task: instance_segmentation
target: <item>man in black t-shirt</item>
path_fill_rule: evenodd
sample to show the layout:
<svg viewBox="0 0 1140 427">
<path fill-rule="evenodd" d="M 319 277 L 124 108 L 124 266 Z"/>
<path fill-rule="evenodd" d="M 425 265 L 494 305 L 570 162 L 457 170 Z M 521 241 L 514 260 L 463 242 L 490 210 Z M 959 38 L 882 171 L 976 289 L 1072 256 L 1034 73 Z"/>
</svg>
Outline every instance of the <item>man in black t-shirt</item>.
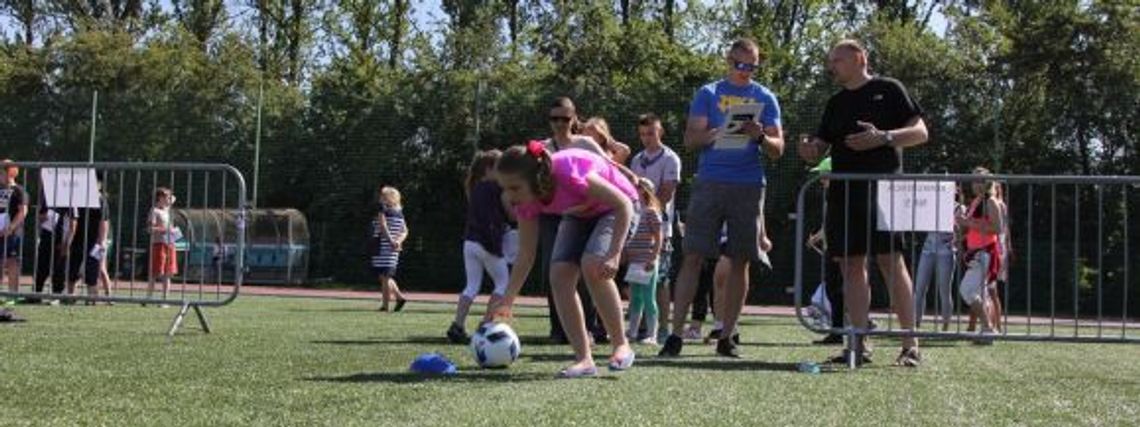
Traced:
<svg viewBox="0 0 1140 427">
<path fill-rule="evenodd" d="M 24 230 L 24 221 L 27 214 L 27 204 L 28 198 L 24 189 L 15 183 L 19 173 L 18 167 L 8 159 L 0 160 L 0 279 L 7 275 L 9 291 L 14 293 L 19 291 L 20 262 L 22 253 L 22 246 Z"/>
<path fill-rule="evenodd" d="M 844 88 L 829 99 L 816 135 L 800 141 L 798 152 L 804 160 L 813 164 L 829 152 L 834 173 L 896 174 L 902 170 L 901 150 L 925 143 L 928 137 L 920 106 L 909 96 L 904 86 L 895 79 L 869 75 L 866 50 L 855 40 L 843 40 L 829 52 L 828 67 L 834 78 Z M 867 255 L 875 255 L 875 260 L 888 284 L 891 299 L 903 329 L 913 330 L 915 324 L 912 282 L 902 255 L 903 241 L 888 232 L 877 231 L 876 183 L 872 181 L 833 181 L 828 190 L 828 221 L 825 227 L 829 256 L 838 262 L 843 273 L 848 313 L 853 327 L 867 329 L 870 298 L 867 264 Z M 914 367 L 921 363 L 917 339 L 906 337 L 896 364 Z M 859 342 L 852 345 L 857 363 L 868 361 L 863 352 L 863 344 Z"/>
</svg>

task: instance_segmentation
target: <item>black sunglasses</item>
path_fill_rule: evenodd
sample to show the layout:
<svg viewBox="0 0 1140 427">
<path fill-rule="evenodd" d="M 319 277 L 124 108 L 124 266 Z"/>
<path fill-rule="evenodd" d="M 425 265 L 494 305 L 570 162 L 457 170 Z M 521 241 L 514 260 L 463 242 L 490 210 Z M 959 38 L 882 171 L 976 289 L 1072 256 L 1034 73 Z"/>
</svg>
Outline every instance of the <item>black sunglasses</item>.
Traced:
<svg viewBox="0 0 1140 427">
<path fill-rule="evenodd" d="M 550 122 L 559 122 L 568 123 L 571 121 L 571 117 L 561 116 L 550 116 L 549 119 Z"/>
<path fill-rule="evenodd" d="M 753 72 L 760 66 L 757 64 L 743 62 L 733 59 L 733 68 L 738 71 L 747 72 Z"/>
</svg>

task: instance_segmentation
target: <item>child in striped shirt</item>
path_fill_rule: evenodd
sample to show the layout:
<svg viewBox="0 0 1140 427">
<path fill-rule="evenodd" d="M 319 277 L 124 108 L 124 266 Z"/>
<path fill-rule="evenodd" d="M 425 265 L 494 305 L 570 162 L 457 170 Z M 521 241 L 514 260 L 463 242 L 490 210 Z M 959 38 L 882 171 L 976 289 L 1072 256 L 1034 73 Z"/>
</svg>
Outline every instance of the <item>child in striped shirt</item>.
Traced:
<svg viewBox="0 0 1140 427">
<path fill-rule="evenodd" d="M 643 178 L 637 182 L 637 188 L 642 204 L 636 231 L 628 242 L 624 252 L 629 265 L 625 279 L 630 284 L 629 327 L 630 340 L 635 339 L 643 316 L 647 323 L 647 330 L 656 331 L 658 327 L 658 309 L 655 296 L 658 279 L 657 263 L 662 249 L 663 241 L 661 206 L 656 196 L 653 183 L 647 179 Z M 644 344 L 657 345 L 656 339 L 652 334 L 640 342 Z"/>
<path fill-rule="evenodd" d="M 380 189 L 380 208 L 373 222 L 373 237 L 375 250 L 372 254 L 371 264 L 380 284 L 382 293 L 382 304 L 379 311 L 388 311 L 389 303 L 393 293 L 396 299 L 395 312 L 401 311 L 407 301 L 394 280 L 404 242 L 408 236 L 408 229 L 402 211 L 402 200 L 400 192 L 393 187 L 385 186 Z"/>
</svg>

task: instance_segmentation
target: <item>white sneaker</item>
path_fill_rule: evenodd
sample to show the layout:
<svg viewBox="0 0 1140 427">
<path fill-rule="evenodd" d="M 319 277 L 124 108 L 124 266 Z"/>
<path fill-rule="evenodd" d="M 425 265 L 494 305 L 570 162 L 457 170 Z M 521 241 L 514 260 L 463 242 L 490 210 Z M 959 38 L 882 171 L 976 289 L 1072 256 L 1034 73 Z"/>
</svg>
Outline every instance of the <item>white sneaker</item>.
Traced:
<svg viewBox="0 0 1140 427">
<path fill-rule="evenodd" d="M 638 344 L 654 346 L 658 346 L 658 342 L 656 338 L 657 337 L 648 337 L 638 341 L 637 340 Z"/>
</svg>

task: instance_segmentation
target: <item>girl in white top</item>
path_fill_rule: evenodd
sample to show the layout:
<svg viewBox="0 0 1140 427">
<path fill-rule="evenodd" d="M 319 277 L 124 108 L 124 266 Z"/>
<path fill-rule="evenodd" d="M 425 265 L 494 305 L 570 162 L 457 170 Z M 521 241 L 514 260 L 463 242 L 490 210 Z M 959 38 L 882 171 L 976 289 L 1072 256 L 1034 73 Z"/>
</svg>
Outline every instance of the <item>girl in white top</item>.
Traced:
<svg viewBox="0 0 1140 427">
<path fill-rule="evenodd" d="M 156 191 L 154 205 L 148 217 L 148 223 L 150 235 L 150 271 L 147 292 L 148 299 L 152 296 L 156 280 L 162 283 L 162 299 L 167 300 L 172 276 L 178 273 L 177 257 L 174 243 L 181 238 L 181 231 L 172 224 L 169 209 L 176 200 L 170 189 L 160 186 Z"/>
</svg>

